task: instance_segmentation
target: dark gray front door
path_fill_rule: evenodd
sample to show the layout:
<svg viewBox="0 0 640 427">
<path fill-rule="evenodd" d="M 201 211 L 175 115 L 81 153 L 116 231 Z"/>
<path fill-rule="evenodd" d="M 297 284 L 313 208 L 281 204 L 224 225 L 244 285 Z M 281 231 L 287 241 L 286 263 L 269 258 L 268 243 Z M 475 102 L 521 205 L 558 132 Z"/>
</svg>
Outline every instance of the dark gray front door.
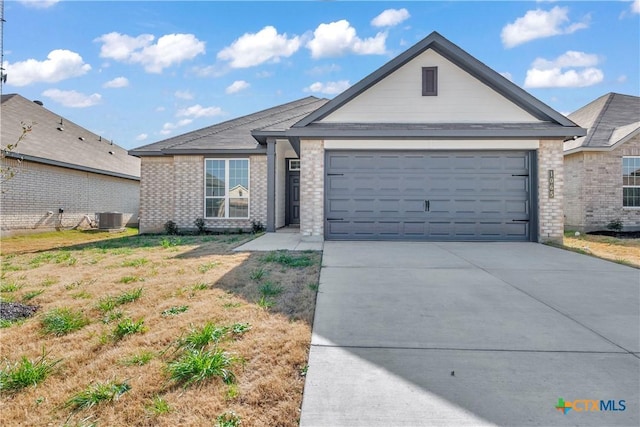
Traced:
<svg viewBox="0 0 640 427">
<path fill-rule="evenodd" d="M 340 151 L 327 151 L 325 162 L 325 239 L 334 240 L 501 240 L 527 241 L 531 239 L 532 204 L 533 200 L 531 171 L 534 153 L 527 151 L 386 152 Z"/>
<path fill-rule="evenodd" d="M 287 199 L 286 222 L 288 224 L 300 224 L 300 171 L 287 171 Z"/>
</svg>

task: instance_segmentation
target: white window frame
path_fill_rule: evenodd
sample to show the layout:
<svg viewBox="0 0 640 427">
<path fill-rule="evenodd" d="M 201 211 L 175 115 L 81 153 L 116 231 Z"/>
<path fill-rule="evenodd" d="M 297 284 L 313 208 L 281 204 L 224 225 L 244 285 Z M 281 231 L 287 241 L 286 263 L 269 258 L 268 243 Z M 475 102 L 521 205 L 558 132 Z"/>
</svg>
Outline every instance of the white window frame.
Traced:
<svg viewBox="0 0 640 427">
<path fill-rule="evenodd" d="M 624 203 L 624 189 L 627 188 L 640 188 L 640 177 L 636 178 L 636 181 L 639 181 L 634 185 L 625 185 L 624 182 L 625 171 L 624 170 L 624 159 L 636 159 L 637 162 L 640 162 L 640 156 L 623 156 L 622 159 L 623 159 L 622 166 L 622 172 L 621 176 L 623 180 L 622 191 L 622 205 L 623 209 L 640 209 L 640 206 L 625 206 Z"/>
<path fill-rule="evenodd" d="M 203 203 L 203 216 L 205 219 L 218 220 L 239 219 L 246 220 L 250 218 L 251 212 L 250 213 L 251 205 L 251 181 L 250 158 L 204 158 L 203 195 L 204 196 Z M 229 216 L 230 203 L 229 202 L 230 197 L 229 190 L 229 161 L 247 161 L 247 166 L 248 182 L 249 188 L 247 189 L 249 194 L 247 197 L 240 197 L 247 199 L 247 217 L 233 217 Z M 207 199 L 216 199 L 221 197 L 207 196 L 206 192 L 207 186 L 206 180 L 207 176 L 207 161 L 225 161 L 225 194 L 224 198 L 225 202 L 225 217 L 207 217 Z"/>
<path fill-rule="evenodd" d="M 289 165 L 289 171 L 300 171 L 300 167 L 301 163 L 300 164 L 300 159 L 289 159 L 288 162 L 289 162 L 288 167 Z M 297 168 L 292 167 L 293 162 L 297 162 Z"/>
</svg>

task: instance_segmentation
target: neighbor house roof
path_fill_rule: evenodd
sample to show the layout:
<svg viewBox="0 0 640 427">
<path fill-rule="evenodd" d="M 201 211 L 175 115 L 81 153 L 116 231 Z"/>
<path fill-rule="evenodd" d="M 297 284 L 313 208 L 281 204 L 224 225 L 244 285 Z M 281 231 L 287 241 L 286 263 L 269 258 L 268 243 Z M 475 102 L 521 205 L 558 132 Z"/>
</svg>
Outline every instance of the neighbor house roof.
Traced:
<svg viewBox="0 0 640 427">
<path fill-rule="evenodd" d="M 428 49 L 432 49 L 471 75 L 544 123 L 540 126 L 531 126 L 527 124 L 508 125 L 479 123 L 471 125 L 475 128 L 470 131 L 468 124 L 452 123 L 425 126 L 421 128 L 415 125 L 411 131 L 396 136 L 409 138 L 432 137 L 464 137 L 473 136 L 498 137 L 564 137 L 586 134 L 584 130 L 555 110 L 543 103 L 436 32 L 431 34 L 309 115 L 294 125 L 289 134 L 293 136 L 359 137 L 384 137 L 393 130 L 387 123 L 371 124 L 365 127 L 347 123 L 317 123 Z"/>
<path fill-rule="evenodd" d="M 262 144 L 266 143 L 266 137 L 285 137 L 284 133 L 292 125 L 328 101 L 310 96 L 305 98 L 290 102 L 255 113 L 237 118 L 204 128 L 190 132 L 131 150 L 130 154 L 137 156 L 152 156 L 177 154 L 238 153 L 266 153 L 266 149 Z"/>
<path fill-rule="evenodd" d="M 32 126 L 31 130 L 15 149 L 7 153 L 7 157 L 14 157 L 35 162 L 129 179 L 140 180 L 140 160 L 128 154 L 126 150 L 119 146 L 49 110 L 38 103 L 29 100 L 17 94 L 8 94 L 1 97 L 1 143 L 2 149 L 17 142 L 21 134 L 23 125 Z"/>
<path fill-rule="evenodd" d="M 608 93 L 572 113 L 568 117 L 584 128 L 588 128 L 587 135 L 565 142 L 564 147 L 565 155 L 580 151 L 599 151 L 610 150 L 625 142 L 636 135 L 640 134 L 640 97 L 615 93 Z"/>
</svg>

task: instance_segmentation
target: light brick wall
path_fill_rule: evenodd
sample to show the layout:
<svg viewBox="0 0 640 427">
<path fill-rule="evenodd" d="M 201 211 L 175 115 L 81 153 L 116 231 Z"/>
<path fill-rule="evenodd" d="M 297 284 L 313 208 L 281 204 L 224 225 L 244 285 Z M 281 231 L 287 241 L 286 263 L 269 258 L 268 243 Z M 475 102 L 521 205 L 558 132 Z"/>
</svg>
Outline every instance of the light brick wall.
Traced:
<svg viewBox="0 0 640 427">
<path fill-rule="evenodd" d="M 561 243 L 563 239 L 564 224 L 563 201 L 564 180 L 563 165 L 563 144 L 562 140 L 540 140 L 538 152 L 538 227 L 539 230 L 538 237 L 539 242 L 557 242 Z M 554 170 L 554 197 L 550 199 L 549 188 L 549 170 Z"/>
<path fill-rule="evenodd" d="M 84 226 L 88 225 L 83 216 L 87 215 L 93 220 L 97 212 L 123 212 L 123 221 L 132 226 L 138 222 L 140 181 L 114 177 L 26 161 L 19 164 L 13 159 L 2 159 L 2 168 L 9 166 L 14 167 L 17 173 L 14 178 L 4 183 L 2 188 L 0 224 L 3 234 L 20 230 L 67 228 L 79 225 Z M 61 208 L 65 211 L 61 216 L 57 211 Z M 49 210 L 54 214 L 48 215 Z"/>
<path fill-rule="evenodd" d="M 164 223 L 170 220 L 176 222 L 179 229 L 196 229 L 194 221 L 199 218 L 204 218 L 204 156 L 184 156 L 142 157 L 141 208 L 140 233 L 164 232 Z M 229 229 L 233 231 L 240 229 L 247 230 L 252 228 L 252 220 L 266 225 L 266 170 L 267 166 L 266 155 L 250 156 L 250 219 L 205 219 L 205 226 L 209 229 L 216 230 Z"/>
<path fill-rule="evenodd" d="M 584 227 L 584 191 L 583 187 L 584 173 L 584 154 L 580 152 L 564 156 L 565 185 L 564 190 L 564 201 L 565 229 L 580 230 Z"/>
<path fill-rule="evenodd" d="M 305 236 L 324 238 L 324 144 L 322 140 L 302 140 L 300 148 L 301 169 L 300 176 L 300 233 Z"/>
<path fill-rule="evenodd" d="M 174 206 L 174 172 L 173 157 L 141 157 L 140 210 L 140 233 L 147 233 L 160 232 L 164 231 L 164 224 L 170 220 L 174 220 L 173 216 Z"/>
<path fill-rule="evenodd" d="M 565 157 L 565 168 L 567 173 L 579 177 L 581 184 L 580 191 L 573 191 L 567 194 L 566 205 L 572 207 L 578 200 L 582 211 L 577 215 L 567 216 L 567 228 L 585 231 L 605 230 L 608 223 L 619 218 L 622 222 L 625 229 L 640 229 L 640 208 L 622 208 L 622 157 L 627 156 L 640 156 L 640 136 L 636 136 L 613 151 L 581 152 Z"/>
</svg>

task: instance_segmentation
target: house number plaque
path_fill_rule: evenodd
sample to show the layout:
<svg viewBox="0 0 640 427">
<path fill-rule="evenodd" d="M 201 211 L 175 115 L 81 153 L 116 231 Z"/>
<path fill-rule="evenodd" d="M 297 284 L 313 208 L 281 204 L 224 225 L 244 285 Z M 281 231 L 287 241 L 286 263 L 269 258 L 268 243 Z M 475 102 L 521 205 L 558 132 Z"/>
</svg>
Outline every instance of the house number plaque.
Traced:
<svg viewBox="0 0 640 427">
<path fill-rule="evenodd" d="M 554 176 L 554 170 L 549 170 L 548 173 L 548 192 L 549 198 L 554 198 L 555 193 L 554 182 L 555 181 Z"/>
</svg>

